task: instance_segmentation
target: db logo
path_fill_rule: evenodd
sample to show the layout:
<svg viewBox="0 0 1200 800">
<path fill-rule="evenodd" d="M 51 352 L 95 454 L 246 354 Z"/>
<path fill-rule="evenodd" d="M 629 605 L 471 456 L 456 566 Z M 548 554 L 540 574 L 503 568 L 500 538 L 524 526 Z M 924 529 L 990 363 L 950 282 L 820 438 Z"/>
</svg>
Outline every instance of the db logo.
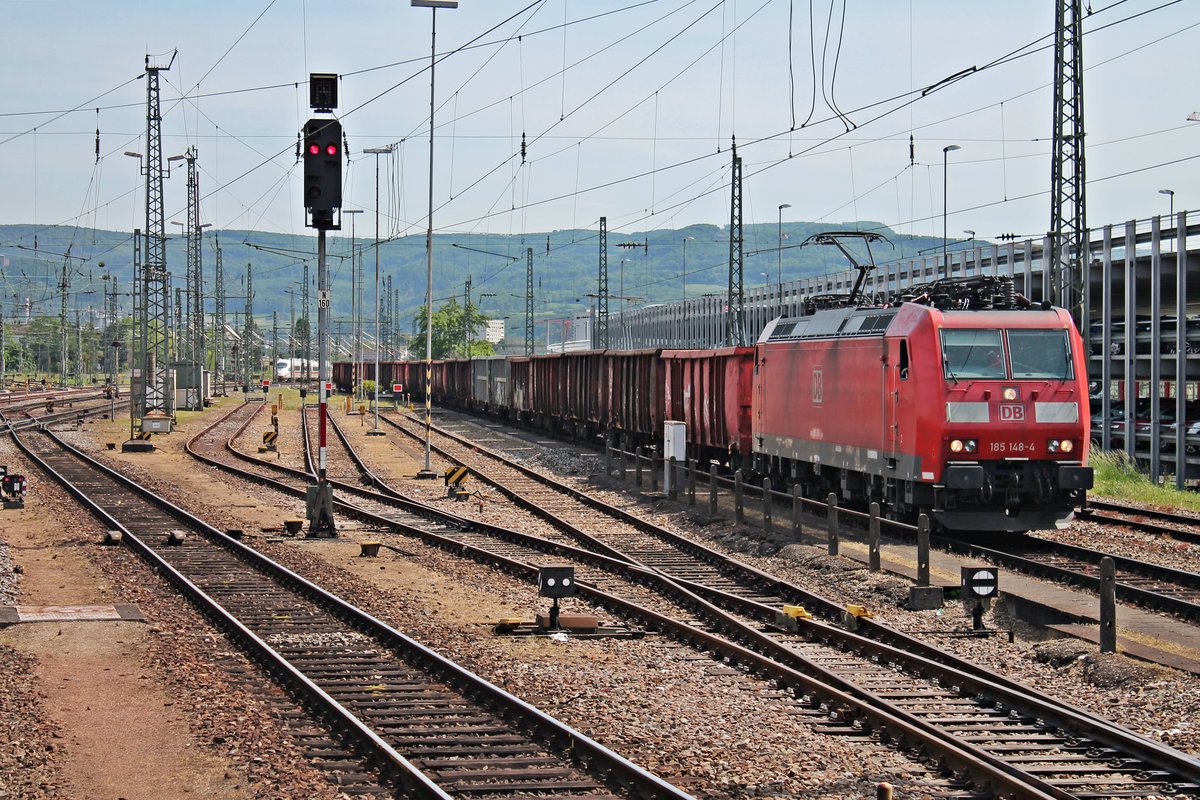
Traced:
<svg viewBox="0 0 1200 800">
<path fill-rule="evenodd" d="M 812 403 L 815 405 L 823 405 L 823 369 L 819 367 L 813 369 L 812 374 L 812 382 L 811 386 L 812 394 Z"/>
<path fill-rule="evenodd" d="M 1000 421 L 1006 421 L 1021 422 L 1025 421 L 1025 407 L 1019 404 L 1001 404 L 999 407 L 999 413 Z"/>
</svg>

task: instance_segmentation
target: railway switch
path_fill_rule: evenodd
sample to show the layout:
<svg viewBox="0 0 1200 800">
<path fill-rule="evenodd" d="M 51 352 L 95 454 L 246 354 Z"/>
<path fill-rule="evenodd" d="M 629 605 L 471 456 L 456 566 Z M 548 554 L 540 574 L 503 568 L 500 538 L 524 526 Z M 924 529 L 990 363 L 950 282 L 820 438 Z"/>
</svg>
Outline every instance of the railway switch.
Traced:
<svg viewBox="0 0 1200 800">
<path fill-rule="evenodd" d="M 842 615 L 843 619 L 843 623 L 848 630 L 855 631 L 858 629 L 859 620 L 873 618 L 873 614 L 864 606 L 855 604 L 847 604 L 846 608 Z"/>
<path fill-rule="evenodd" d="M 465 487 L 466 482 L 469 477 L 469 470 L 465 467 L 453 467 L 446 470 L 444 474 L 444 482 L 447 488 L 447 496 L 459 500 L 466 500 L 470 493 Z"/>
<path fill-rule="evenodd" d="M 553 602 L 549 615 L 547 627 L 551 630 L 558 630 L 560 617 L 558 599 L 575 596 L 577 590 L 574 573 L 574 567 L 565 565 L 550 565 L 539 567 L 538 582 L 539 596 L 552 598 Z"/>
<path fill-rule="evenodd" d="M 782 610 L 775 612 L 775 625 L 784 631 L 793 632 L 797 631 L 799 627 L 798 620 L 803 619 L 812 619 L 813 615 L 802 606 L 798 606 L 789 604 L 785 604 Z"/>
</svg>

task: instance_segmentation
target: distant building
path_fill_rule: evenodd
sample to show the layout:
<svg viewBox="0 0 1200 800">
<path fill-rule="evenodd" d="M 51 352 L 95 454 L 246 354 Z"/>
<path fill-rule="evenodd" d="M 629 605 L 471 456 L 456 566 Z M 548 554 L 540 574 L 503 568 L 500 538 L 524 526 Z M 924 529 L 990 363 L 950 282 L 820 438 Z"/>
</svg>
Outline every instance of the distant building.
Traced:
<svg viewBox="0 0 1200 800">
<path fill-rule="evenodd" d="M 505 329 L 506 327 L 504 318 L 486 321 L 484 332 L 484 338 L 493 345 L 498 344 L 504 340 L 506 333 Z"/>
</svg>

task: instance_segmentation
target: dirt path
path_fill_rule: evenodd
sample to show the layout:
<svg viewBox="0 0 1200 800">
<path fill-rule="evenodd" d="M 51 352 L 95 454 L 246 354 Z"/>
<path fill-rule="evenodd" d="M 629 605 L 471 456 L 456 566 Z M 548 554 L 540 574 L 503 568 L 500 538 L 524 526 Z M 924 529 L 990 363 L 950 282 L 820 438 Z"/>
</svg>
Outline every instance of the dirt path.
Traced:
<svg viewBox="0 0 1200 800">
<path fill-rule="evenodd" d="M 33 665 L 30 679 L 39 707 L 18 710 L 37 714 L 23 733 L 35 737 L 50 736 L 54 763 L 60 788 L 28 786 L 21 775 L 0 763 L 0 797 L 126 798 L 130 800 L 201 797 L 234 800 L 252 797 L 239 770 L 228 761 L 198 749 L 175 697 L 163 689 L 163 680 L 148 654 L 148 640 L 157 635 L 151 622 L 45 622 L 16 624 L 0 630 L 0 643 L 33 660 L 15 659 L 0 670 Z M 98 544 L 102 532 L 92 519 L 65 512 L 72 507 L 65 494 L 18 457 L 10 441 L 0 443 L 4 463 L 21 468 L 33 481 L 25 509 L 3 511 L 3 539 L 9 545 L 11 561 L 21 570 L 17 600 L 20 605 L 108 605 L 128 601 L 96 562 L 107 561 L 111 552 Z M 22 746 L 14 741 L 4 741 L 5 748 Z M 22 749 L 38 749 L 32 741 Z"/>
</svg>

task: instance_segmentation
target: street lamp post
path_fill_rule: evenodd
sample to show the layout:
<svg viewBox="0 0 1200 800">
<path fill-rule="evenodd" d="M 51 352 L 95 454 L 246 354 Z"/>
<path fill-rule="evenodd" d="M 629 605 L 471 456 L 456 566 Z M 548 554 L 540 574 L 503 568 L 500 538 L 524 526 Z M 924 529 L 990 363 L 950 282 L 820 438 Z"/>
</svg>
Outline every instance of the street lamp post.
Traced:
<svg viewBox="0 0 1200 800">
<path fill-rule="evenodd" d="M 947 211 L 948 197 L 948 153 L 952 151 L 956 151 L 962 148 L 954 143 L 943 148 L 944 161 L 943 178 L 943 269 L 945 278 L 949 279 L 951 274 L 948 259 Z"/>
<path fill-rule="evenodd" d="M 775 268 L 775 281 L 784 286 L 784 209 L 790 209 L 792 203 L 781 203 L 779 206 L 779 234 L 776 238 L 775 255 L 776 253 Z"/>
<path fill-rule="evenodd" d="M 789 203 L 784 203 L 777 206 L 778 214 L 777 237 L 777 278 L 780 306 L 780 312 L 782 315 L 782 241 L 783 237 L 782 230 L 782 210 L 791 207 Z"/>
<path fill-rule="evenodd" d="M 1174 213 L 1173 209 L 1174 193 L 1173 189 L 1161 189 L 1157 192 L 1169 196 L 1169 216 L 1168 225 L 1173 228 L 1175 227 Z"/>
<path fill-rule="evenodd" d="M 432 328 L 432 316 L 433 288 L 432 284 L 433 252 L 432 248 L 434 188 L 434 131 L 436 40 L 436 13 L 439 8 L 454 9 L 458 7 L 458 0 L 411 0 L 411 7 L 431 8 L 430 110 L 428 211 L 427 230 L 427 255 L 426 338 L 425 406 L 424 466 L 415 477 L 422 479 L 431 479 L 436 477 L 431 467 L 431 449 L 430 445 L 431 419 Z"/>
<path fill-rule="evenodd" d="M 687 265 L 687 242 L 696 239 L 692 236 L 688 236 L 683 238 L 682 279 L 682 298 L 680 299 L 686 300 L 686 287 Z"/>
<path fill-rule="evenodd" d="M 362 152 L 375 155 L 375 274 L 374 279 L 376 344 L 374 362 L 375 403 L 374 416 L 374 427 L 367 435 L 377 436 L 386 435 L 379 428 L 380 372 L 380 350 L 382 346 L 382 338 L 380 330 L 380 323 L 379 238 L 379 155 L 384 154 L 390 154 L 394 151 L 390 145 L 385 147 L 375 148 L 367 148 Z"/>
<path fill-rule="evenodd" d="M 358 400 L 362 399 L 362 388 L 363 376 L 361 372 L 361 357 L 360 353 L 361 337 L 358 321 L 361 311 L 358 305 L 359 293 L 358 289 L 361 278 L 358 269 L 356 243 L 356 215 L 363 213 L 362 209 L 342 209 L 342 215 L 351 215 L 351 248 L 350 252 L 351 268 L 351 317 L 350 356 L 352 367 L 351 372 L 355 395 Z"/>
<path fill-rule="evenodd" d="M 631 259 L 622 259 L 620 265 L 620 304 L 619 321 L 618 326 L 620 330 L 619 336 L 623 335 L 624 316 L 627 306 L 627 302 L 624 287 L 624 264 L 633 260 Z"/>
<path fill-rule="evenodd" d="M 974 240 L 976 235 L 976 231 L 964 228 L 963 233 L 969 237 L 969 252 L 971 255 L 972 260 L 974 260 Z"/>
</svg>

